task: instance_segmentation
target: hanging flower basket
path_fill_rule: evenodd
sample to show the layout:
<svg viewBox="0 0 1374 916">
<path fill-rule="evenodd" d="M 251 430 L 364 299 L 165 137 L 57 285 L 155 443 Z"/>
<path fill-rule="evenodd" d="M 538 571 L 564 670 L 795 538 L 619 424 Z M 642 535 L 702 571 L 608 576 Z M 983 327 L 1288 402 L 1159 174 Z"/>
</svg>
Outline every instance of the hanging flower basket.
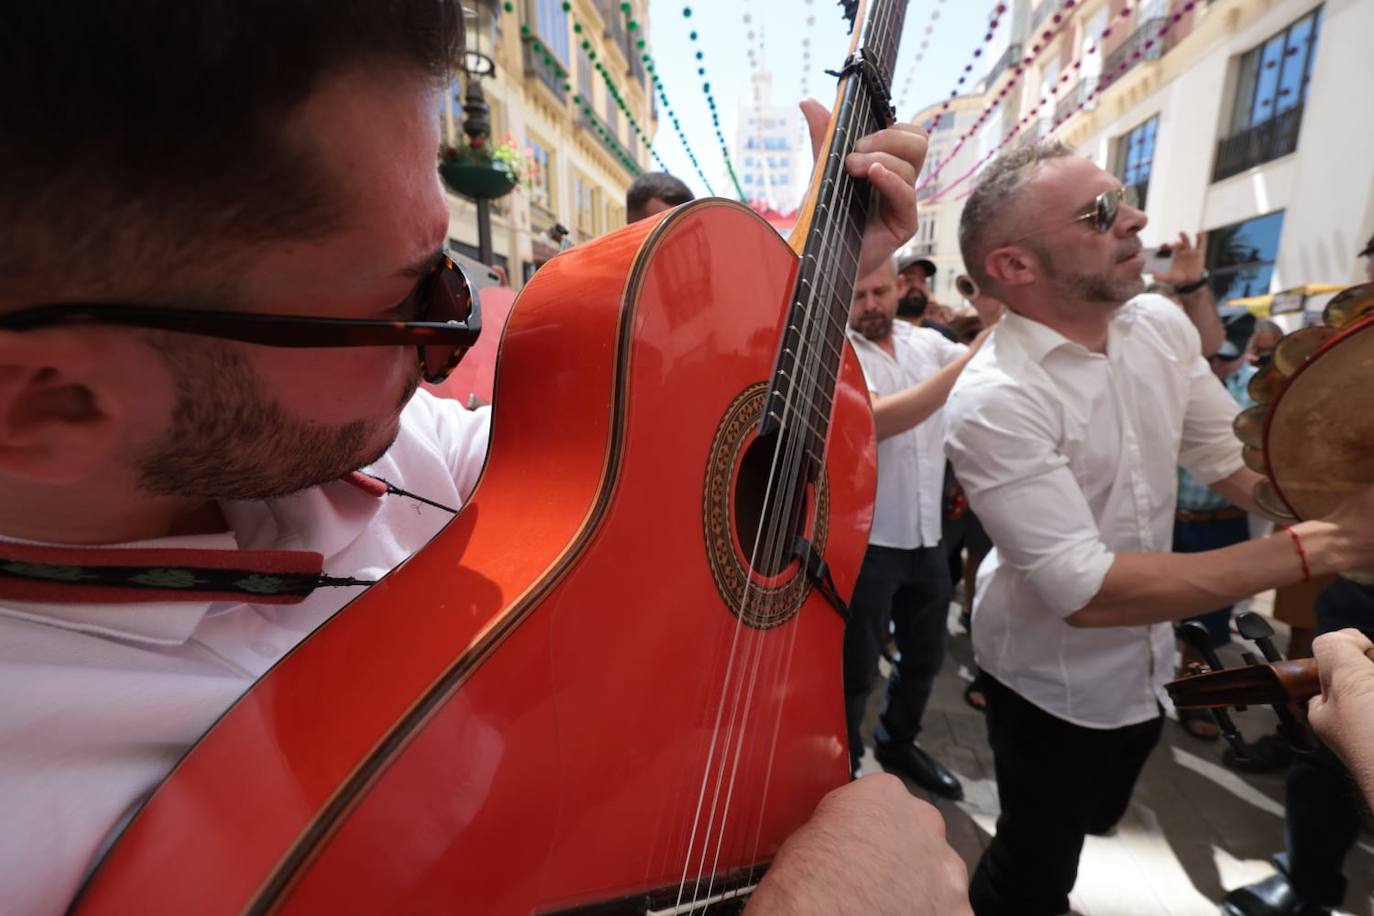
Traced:
<svg viewBox="0 0 1374 916">
<path fill-rule="evenodd" d="M 518 182 L 506 170 L 488 165 L 455 161 L 440 161 L 439 166 L 440 175 L 446 186 L 455 193 L 472 198 L 500 198 L 510 193 Z"/>
<path fill-rule="evenodd" d="M 493 149 L 485 134 L 471 139 L 468 143 L 457 146 L 445 146 L 441 149 L 438 166 L 442 181 L 455 193 L 474 198 L 498 198 L 509 194 L 520 181 L 523 158 L 509 136 Z"/>
</svg>

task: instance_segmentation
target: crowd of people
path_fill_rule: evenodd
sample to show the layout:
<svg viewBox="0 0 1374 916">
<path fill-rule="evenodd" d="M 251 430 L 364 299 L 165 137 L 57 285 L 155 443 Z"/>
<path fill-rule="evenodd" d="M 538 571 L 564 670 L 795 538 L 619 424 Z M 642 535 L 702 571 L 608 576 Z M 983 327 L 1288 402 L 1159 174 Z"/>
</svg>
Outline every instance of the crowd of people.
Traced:
<svg viewBox="0 0 1374 916">
<path fill-rule="evenodd" d="M 970 277 L 960 279 L 970 299 L 993 298 L 1006 309 L 963 350 L 917 310 L 904 325 L 901 307 L 874 296 L 891 286 L 892 267 L 860 281 L 852 304 L 850 333 L 870 387 L 880 445 L 878 513 L 850 624 L 870 647 L 890 627 L 898 653 L 873 743 L 878 763 L 937 794 L 959 798 L 958 779 L 919 749 L 893 752 L 890 721 L 918 715 L 942 653 L 950 582 L 938 528 L 921 522 L 943 506 L 916 494 L 941 492 L 947 454 L 959 488 L 992 544 L 968 599 L 978 676 L 971 689 L 986 709 L 1001 811 L 995 834 L 972 876 L 969 896 L 978 915 L 1066 913 L 1084 838 L 1110 832 L 1124 813 L 1145 760 L 1160 738 L 1167 702 L 1162 687 L 1176 672 L 1173 622 L 1197 618 L 1218 646 L 1230 640 L 1231 605 L 1262 591 L 1369 566 L 1371 493 L 1356 497 L 1325 520 L 1303 522 L 1252 540 L 1247 519 L 1261 512 L 1250 495 L 1260 476 L 1243 465 L 1231 421 L 1248 400 L 1253 340 L 1272 351 L 1251 314 L 1219 317 L 1204 275 L 1204 239 L 1181 235 L 1153 293 L 1144 293 L 1142 231 L 1146 219 L 1116 178 L 1059 144 L 1047 143 L 1002 155 L 981 175 L 963 213 L 960 240 Z M 1244 916 L 1325 912 L 1342 900 L 1341 864 L 1359 829 L 1353 784 L 1332 755 L 1324 752 L 1295 761 L 1290 772 L 1288 849 L 1274 878 L 1228 894 L 1223 911 Z M 1365 644 L 1374 627 L 1366 587 L 1337 578 L 1317 602 L 1322 631 L 1363 626 L 1339 636 L 1345 646 Z M 874 664 L 871 650 L 845 655 L 852 732 Z M 925 579 L 867 595 L 885 580 L 874 561 L 898 548 Z M 1211 715 L 1183 713 L 1184 726 L 1200 738 L 1218 737 Z M 899 424 L 883 419 L 899 402 L 921 406 Z M 888 531 L 910 529 L 899 542 Z M 919 632 L 908 621 L 930 619 Z"/>
<path fill-rule="evenodd" d="M 426 544 L 474 489 L 492 416 L 416 389 L 445 377 L 473 338 L 444 243 L 450 217 L 434 175 L 434 87 L 463 57 L 462 8 L 447 0 L 315 4 L 109 0 L 88 5 L 24 3 L 0 13 L 4 191 L 0 191 L 0 736 L 0 910 L 24 914 L 63 913 L 104 846 L 192 743 L 259 677 L 346 602 Z M 977 325 L 928 313 L 931 263 L 891 259 L 914 231 L 924 133 L 902 123 L 869 135 L 845 166 L 877 191 L 878 213 L 864 234 L 848 333 L 871 391 L 880 470 L 874 524 L 845 627 L 843 685 L 853 768 L 859 767 L 863 710 L 890 633 L 893 661 L 874 744 L 879 764 L 948 799 L 961 796 L 959 777 L 916 745 L 932 681 L 942 661 L 951 593 L 947 498 L 956 485 L 978 525 L 957 540 L 985 558 L 968 595 L 1001 807 L 995 836 L 971 878 L 944 838 L 941 816 L 890 775 L 865 776 L 833 791 L 780 849 L 748 905 L 749 914 L 1057 914 L 1066 911 L 1084 837 L 1113 827 L 1163 726 L 1162 685 L 1175 669 L 1172 621 L 1207 613 L 1271 587 L 1374 564 L 1373 492 L 1271 535 L 1173 553 L 1178 467 L 1244 512 L 1258 511 L 1230 424 L 1238 405 L 1217 379 L 1245 349 L 1206 318 L 1198 246 L 1182 238 L 1168 282 L 1185 307 L 1143 291 L 1139 212 L 1111 174 L 1055 144 L 1015 150 L 992 163 L 967 201 L 960 236 Z M 1357 823 L 1348 778 L 1374 797 L 1374 590 L 1337 578 L 1317 604 L 1322 691 L 1310 719 L 1330 749 L 1289 771 L 1289 848 L 1281 878 L 1232 901 L 1241 913 L 1303 913 L 1334 904 Z M 631 214 L 646 217 L 691 197 L 678 181 L 638 187 Z M 386 482 L 386 497 L 355 478 L 360 467 Z M 295 590 L 262 597 L 286 569 Z"/>
</svg>

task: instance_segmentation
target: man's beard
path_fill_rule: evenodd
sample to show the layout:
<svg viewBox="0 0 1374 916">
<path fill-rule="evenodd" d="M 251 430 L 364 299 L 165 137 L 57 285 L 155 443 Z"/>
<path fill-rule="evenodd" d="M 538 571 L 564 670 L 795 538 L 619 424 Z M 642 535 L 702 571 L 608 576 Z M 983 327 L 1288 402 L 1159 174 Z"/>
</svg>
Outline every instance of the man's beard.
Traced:
<svg viewBox="0 0 1374 916">
<path fill-rule="evenodd" d="M 1138 274 L 1132 278 L 1116 278 L 1109 272 L 1098 274 L 1077 274 L 1059 270 L 1054 264 L 1052 256 L 1047 247 L 1035 246 L 1045 268 L 1047 278 L 1058 296 L 1063 299 L 1109 304 L 1119 306 L 1143 291 L 1145 286 L 1144 279 Z"/>
<path fill-rule="evenodd" d="M 918 288 L 913 288 L 899 299 L 896 312 L 897 316 L 910 320 L 920 319 L 925 313 L 929 303 L 928 295 Z"/>
<path fill-rule="evenodd" d="M 340 477 L 379 459 L 391 446 L 395 433 L 384 442 L 372 443 L 368 424 L 360 419 L 335 428 L 291 416 L 269 395 L 240 354 L 217 342 L 177 340 L 175 347 L 163 345 L 154 335 L 149 338 L 164 359 L 177 385 L 171 430 L 138 460 L 139 485 L 150 494 L 211 499 L 262 499 L 287 495 Z M 407 402 L 418 384 L 418 377 L 405 390 L 397 411 Z"/>
<path fill-rule="evenodd" d="M 883 312 L 865 312 L 860 315 L 850 324 L 868 340 L 876 341 L 886 339 L 891 333 L 894 319 Z"/>
</svg>

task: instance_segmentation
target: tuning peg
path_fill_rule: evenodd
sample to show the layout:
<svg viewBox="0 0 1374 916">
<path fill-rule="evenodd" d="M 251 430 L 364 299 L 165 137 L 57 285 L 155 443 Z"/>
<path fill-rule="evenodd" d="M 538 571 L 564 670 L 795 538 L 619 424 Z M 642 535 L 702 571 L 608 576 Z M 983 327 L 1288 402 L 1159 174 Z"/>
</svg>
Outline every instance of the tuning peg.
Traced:
<svg viewBox="0 0 1374 916">
<path fill-rule="evenodd" d="M 1241 636 L 1255 643 L 1267 661 L 1271 663 L 1282 660 L 1283 656 L 1277 649 L 1273 641 L 1275 632 L 1267 620 L 1262 616 L 1254 612 L 1247 611 L 1236 616 L 1237 629 Z"/>
</svg>

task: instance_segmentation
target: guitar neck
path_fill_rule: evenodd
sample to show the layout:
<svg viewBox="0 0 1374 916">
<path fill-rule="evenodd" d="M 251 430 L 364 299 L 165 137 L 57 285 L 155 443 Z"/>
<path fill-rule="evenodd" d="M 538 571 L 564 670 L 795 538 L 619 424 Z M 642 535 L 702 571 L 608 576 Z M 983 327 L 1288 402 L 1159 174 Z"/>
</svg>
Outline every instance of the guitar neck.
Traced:
<svg viewBox="0 0 1374 916">
<path fill-rule="evenodd" d="M 824 454 L 852 292 L 857 276 L 863 232 L 874 204 L 874 191 L 866 180 L 851 177 L 843 165 L 858 139 L 893 123 L 888 94 L 906 11 L 906 0 L 869 0 L 848 6 L 854 16 L 863 16 L 862 28 L 854 29 L 817 169 L 801 209 L 801 217 L 789 243 L 801 256 L 796 284 L 760 431 L 789 430 L 803 441 L 814 474 Z"/>
</svg>

